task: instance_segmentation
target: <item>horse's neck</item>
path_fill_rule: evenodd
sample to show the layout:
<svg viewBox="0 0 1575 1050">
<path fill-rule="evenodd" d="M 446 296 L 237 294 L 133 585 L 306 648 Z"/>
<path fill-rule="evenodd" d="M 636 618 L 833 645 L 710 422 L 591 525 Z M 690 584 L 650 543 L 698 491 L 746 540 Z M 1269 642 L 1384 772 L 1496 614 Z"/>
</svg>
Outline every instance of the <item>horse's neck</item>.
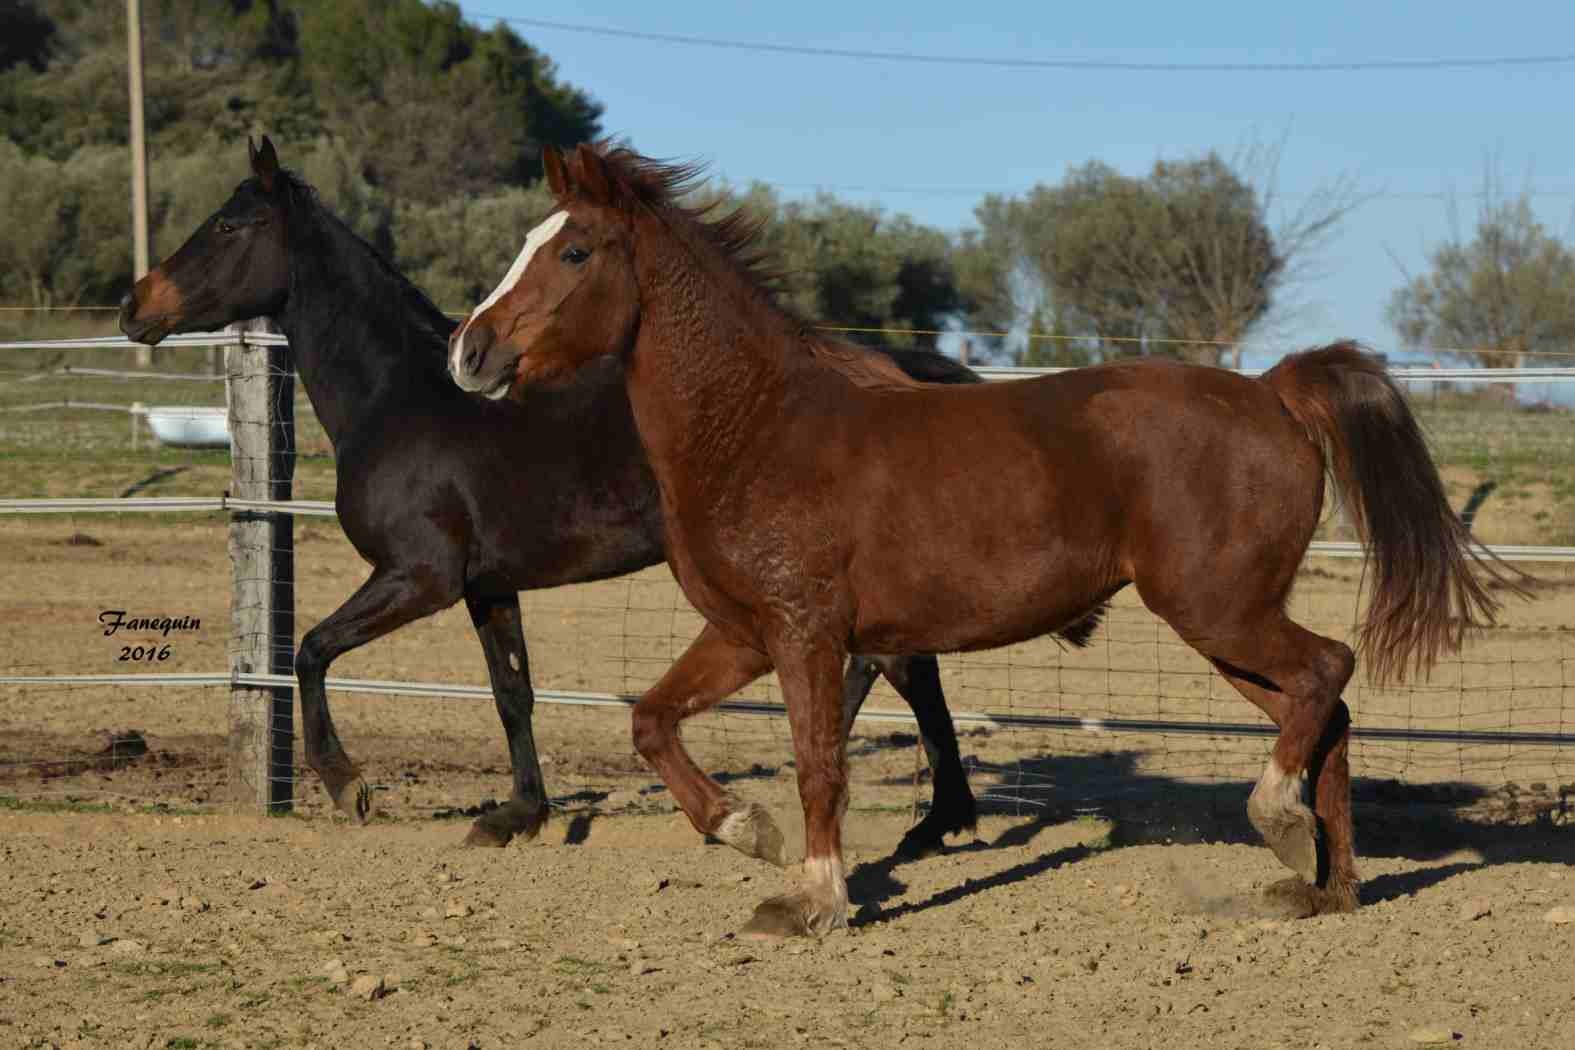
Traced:
<svg viewBox="0 0 1575 1050">
<path fill-rule="evenodd" d="M 387 300 L 389 291 L 348 270 L 355 265 L 376 266 L 375 259 L 356 259 L 342 243 L 325 246 L 310 242 L 292 256 L 292 288 L 284 314 L 278 320 L 291 345 L 298 373 L 331 442 L 337 447 L 357 426 L 377 413 L 388 397 L 427 370 L 425 358 L 441 354 L 429 318 L 406 317 L 407 303 Z"/>
<path fill-rule="evenodd" d="M 728 460 L 762 437 L 784 410 L 785 393 L 796 363 L 783 357 L 780 344 L 790 337 L 762 338 L 762 333 L 784 334 L 791 324 L 761 303 L 749 303 L 736 315 L 726 305 L 739 306 L 738 298 L 716 294 L 699 273 L 681 265 L 659 268 L 643 276 L 640 332 L 628 369 L 627 386 L 644 445 L 659 474 L 663 461 L 680 459 L 689 464 Z"/>
</svg>

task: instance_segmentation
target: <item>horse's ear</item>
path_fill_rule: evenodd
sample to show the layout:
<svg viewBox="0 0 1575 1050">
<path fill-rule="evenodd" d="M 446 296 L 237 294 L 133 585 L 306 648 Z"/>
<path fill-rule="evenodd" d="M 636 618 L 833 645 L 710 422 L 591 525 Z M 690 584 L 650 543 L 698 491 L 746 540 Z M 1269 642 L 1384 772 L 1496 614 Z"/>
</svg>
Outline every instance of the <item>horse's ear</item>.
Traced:
<svg viewBox="0 0 1575 1050">
<path fill-rule="evenodd" d="M 603 205 L 610 205 L 613 201 L 611 178 L 604 158 L 594 147 L 587 143 L 580 143 L 576 148 L 576 158 L 580 174 L 580 191 L 594 201 Z"/>
<path fill-rule="evenodd" d="M 542 157 L 545 175 L 550 191 L 558 198 L 567 197 L 569 190 L 569 181 L 565 163 L 561 152 L 556 146 L 548 145 L 544 147 Z"/>
<path fill-rule="evenodd" d="M 252 169 L 266 192 L 272 192 L 279 167 L 276 152 L 270 138 L 264 134 L 260 150 L 253 145 L 249 135 L 248 140 L 249 155 Z"/>
</svg>

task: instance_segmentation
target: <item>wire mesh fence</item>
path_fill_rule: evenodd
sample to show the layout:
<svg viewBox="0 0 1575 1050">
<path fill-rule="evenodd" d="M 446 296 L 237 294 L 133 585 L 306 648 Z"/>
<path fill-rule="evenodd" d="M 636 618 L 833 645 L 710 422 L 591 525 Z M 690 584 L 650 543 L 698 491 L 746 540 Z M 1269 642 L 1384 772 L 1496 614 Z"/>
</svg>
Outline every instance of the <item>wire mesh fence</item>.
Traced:
<svg viewBox="0 0 1575 1050">
<path fill-rule="evenodd" d="M 225 449 L 169 448 L 142 436 L 132 449 L 126 421 L 105 414 L 0 413 L 0 495 L 25 499 L 115 497 L 119 513 L 0 514 L 0 613 L 8 642 L 0 667 L 0 795 L 177 807 L 209 804 L 226 797 L 235 695 L 234 652 L 262 644 L 276 671 L 308 628 L 339 605 L 365 579 L 366 567 L 328 516 L 334 481 L 328 447 L 308 402 L 295 397 L 294 628 L 288 643 L 249 637 L 234 628 L 235 560 L 220 512 L 274 516 L 230 493 L 236 463 Z M 1377 691 L 1358 678 L 1347 694 L 1358 727 L 1351 758 L 1360 790 L 1464 802 L 1513 790 L 1529 807 L 1557 810 L 1575 789 L 1575 628 L 1575 470 L 1575 426 L 1557 400 L 1470 379 L 1417 383 L 1412 392 L 1457 506 L 1471 506 L 1476 534 L 1546 582 L 1534 602 L 1509 604 L 1502 624 L 1441 665 L 1428 682 Z M 1128 591 L 1084 651 L 1048 640 L 940 660 L 974 790 L 993 806 L 1020 811 L 1106 799 L 1237 792 L 1261 770 L 1272 727 Z M 664 803 L 656 779 L 632 751 L 623 702 L 653 683 L 701 626 L 664 567 L 625 578 L 522 595 L 531 675 L 538 693 L 537 735 L 550 790 L 561 806 Z M 373 784 L 384 813 L 460 815 L 509 790 L 509 764 L 478 645 L 463 609 L 450 609 L 340 659 L 330 697 L 342 738 Z M 794 774 L 785 719 L 760 710 L 781 700 L 770 678 L 745 691 L 735 706 L 686 725 L 686 741 L 704 766 L 748 792 L 793 796 Z M 856 805 L 908 808 L 927 795 L 915 737 L 899 697 L 880 684 L 850 746 Z M 1333 507 L 1298 581 L 1290 612 L 1311 630 L 1348 638 L 1360 610 L 1361 565 L 1340 508 Z M 159 379 L 58 364 L 47 381 L 110 403 L 149 404 L 177 389 L 190 405 L 223 403 L 221 384 Z M 297 741 L 287 797 L 307 813 L 327 807 Z M 120 610 L 124 618 L 198 620 L 195 629 L 106 629 L 103 614 Z M 188 344 L 160 363 L 173 374 L 200 375 L 205 349 Z M 0 382 L 0 410 L 37 395 L 67 399 L 35 383 Z M 85 681 L 74 675 L 197 675 L 187 682 Z M 197 499 L 163 514 L 135 513 L 136 500 Z M 252 425 L 279 427 L 278 404 Z M 256 688 L 278 682 L 257 666 Z M 1531 376 L 1550 391 L 1561 379 Z"/>
</svg>

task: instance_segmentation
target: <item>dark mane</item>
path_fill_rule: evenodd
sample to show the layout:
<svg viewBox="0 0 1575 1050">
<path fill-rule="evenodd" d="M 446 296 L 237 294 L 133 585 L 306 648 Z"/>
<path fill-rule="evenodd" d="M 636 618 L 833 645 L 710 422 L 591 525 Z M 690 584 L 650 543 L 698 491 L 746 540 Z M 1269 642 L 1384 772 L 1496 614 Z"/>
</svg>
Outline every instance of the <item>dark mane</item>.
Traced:
<svg viewBox="0 0 1575 1050">
<path fill-rule="evenodd" d="M 683 198 L 698 191 L 706 182 L 703 163 L 660 161 L 603 141 L 591 147 L 603 162 L 599 170 L 592 172 L 578 149 L 563 156 L 571 169 L 574 194 L 587 202 L 632 213 L 641 209 L 658 217 L 677 234 L 694 236 L 717 251 L 730 268 L 795 328 L 811 356 L 859 386 L 874 389 L 918 389 L 924 384 L 910 376 L 888 356 L 833 337 L 817 329 L 782 300 L 779 293 L 783 272 L 759 245 L 766 221 L 741 206 L 714 218 L 720 200 L 698 207 L 682 203 Z"/>
<path fill-rule="evenodd" d="M 565 153 L 565 161 L 574 171 L 575 192 L 591 202 L 629 212 L 643 209 L 664 219 L 682 220 L 674 226 L 696 233 L 734 265 L 753 285 L 780 307 L 776 294 L 782 275 L 759 244 L 766 222 L 741 205 L 719 216 L 713 214 L 723 205 L 720 200 L 696 207 L 681 201 L 702 188 L 706 182 L 705 165 L 700 162 L 661 161 L 603 141 L 592 147 L 603 161 L 606 181 L 596 177 L 587 179 L 579 151 Z M 605 193 L 588 194 L 586 186 L 604 187 Z"/>
<path fill-rule="evenodd" d="M 293 244 L 297 233 L 317 242 L 310 251 L 291 250 L 292 294 L 309 284 L 301 270 L 313 270 L 335 262 L 334 298 L 348 296 L 373 305 L 386 314 L 397 304 L 404 332 L 411 326 L 428 335 L 436 351 L 431 361 L 441 367 L 448 337 L 456 325 L 374 245 L 365 240 L 323 204 L 315 189 L 294 171 L 280 170 L 276 175 L 276 190 L 285 194 Z M 341 320 L 348 320 L 360 311 L 341 311 Z M 400 342 L 407 346 L 414 341 L 406 338 Z"/>
</svg>

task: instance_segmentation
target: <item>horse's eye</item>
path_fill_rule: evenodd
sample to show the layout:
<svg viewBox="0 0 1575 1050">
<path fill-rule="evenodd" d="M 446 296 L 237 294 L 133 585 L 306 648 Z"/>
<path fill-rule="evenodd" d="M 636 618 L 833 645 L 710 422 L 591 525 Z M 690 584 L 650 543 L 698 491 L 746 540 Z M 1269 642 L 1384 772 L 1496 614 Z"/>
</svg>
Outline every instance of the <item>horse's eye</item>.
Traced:
<svg viewBox="0 0 1575 1050">
<path fill-rule="evenodd" d="M 591 253 L 589 251 L 576 247 L 569 247 L 560 256 L 561 260 L 567 263 L 577 265 L 582 263 L 588 259 Z"/>
<path fill-rule="evenodd" d="M 224 234 L 229 234 L 235 232 L 235 227 L 230 223 L 223 220 L 219 220 L 216 225 L 217 232 Z"/>
</svg>

